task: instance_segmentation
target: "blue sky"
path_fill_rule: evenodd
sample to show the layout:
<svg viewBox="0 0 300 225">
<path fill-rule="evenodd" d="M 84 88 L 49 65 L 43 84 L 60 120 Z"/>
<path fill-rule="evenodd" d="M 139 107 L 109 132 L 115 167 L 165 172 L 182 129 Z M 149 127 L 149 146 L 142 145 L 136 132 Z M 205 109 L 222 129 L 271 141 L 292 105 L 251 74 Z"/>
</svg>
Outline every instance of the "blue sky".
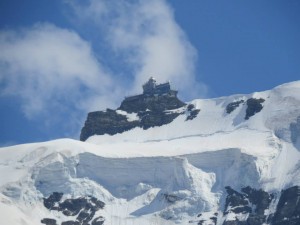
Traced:
<svg viewBox="0 0 300 225">
<path fill-rule="evenodd" d="M 186 101 L 196 98 L 207 98 L 266 90 L 283 83 L 298 80 L 300 76 L 300 0 L 230 0 L 226 1 L 204 0 L 155 0 L 149 1 L 127 0 L 45 0 L 33 1 L 1 0 L 0 5 L 0 90 L 1 126 L 0 146 L 48 140 L 67 137 L 77 138 L 86 117 L 87 112 L 104 109 L 108 107 L 116 108 L 125 96 L 141 92 L 141 84 L 150 76 L 154 76 L 160 83 L 170 79 L 172 85 L 179 90 L 180 97 Z"/>
</svg>

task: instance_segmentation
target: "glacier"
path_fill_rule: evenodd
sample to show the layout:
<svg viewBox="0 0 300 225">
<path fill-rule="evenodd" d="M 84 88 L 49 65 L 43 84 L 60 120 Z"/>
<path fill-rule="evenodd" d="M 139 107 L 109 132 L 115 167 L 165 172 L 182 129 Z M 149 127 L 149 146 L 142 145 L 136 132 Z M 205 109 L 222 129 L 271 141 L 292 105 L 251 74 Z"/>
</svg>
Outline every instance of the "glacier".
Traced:
<svg viewBox="0 0 300 225">
<path fill-rule="evenodd" d="M 53 219 L 56 224 L 85 224 L 75 222 L 78 214 L 69 216 L 58 210 L 60 206 L 82 198 L 91 198 L 91 196 L 104 203 L 104 207 L 94 212 L 90 221 L 85 223 L 90 225 L 107 224 L 216 224 L 221 225 L 248 224 L 298 224 L 287 218 L 284 222 L 278 223 L 280 216 L 277 211 L 285 194 L 284 190 L 300 186 L 300 81 L 280 85 L 271 90 L 244 95 L 242 94 L 212 99 L 197 99 L 190 102 L 185 106 L 169 111 L 180 113 L 171 123 L 143 130 L 140 126 L 116 135 L 93 135 L 84 142 L 70 139 L 61 139 L 38 143 L 33 143 L 0 148 L 0 225 L 33 225 L 50 224 L 52 221 L 40 222 L 46 218 Z M 268 207 L 263 210 L 264 222 L 249 222 L 252 214 L 260 204 L 250 199 L 252 190 L 262 190 L 269 195 Z M 261 103 L 262 109 L 247 118 L 247 99 L 264 99 Z M 62 193 L 62 198 L 54 204 L 56 210 L 45 208 L 45 200 L 54 193 Z M 232 202 L 228 203 L 229 199 L 238 196 L 238 201 L 244 201 L 245 211 L 238 212 Z M 189 113 L 187 107 L 191 104 L 200 111 L 193 120 L 186 120 Z M 118 109 L 119 114 L 127 116 L 129 120 L 137 120 L 135 115 Z M 225 109 L 231 102 L 233 107 L 229 112 Z M 86 212 L 84 208 L 80 212 Z"/>
</svg>

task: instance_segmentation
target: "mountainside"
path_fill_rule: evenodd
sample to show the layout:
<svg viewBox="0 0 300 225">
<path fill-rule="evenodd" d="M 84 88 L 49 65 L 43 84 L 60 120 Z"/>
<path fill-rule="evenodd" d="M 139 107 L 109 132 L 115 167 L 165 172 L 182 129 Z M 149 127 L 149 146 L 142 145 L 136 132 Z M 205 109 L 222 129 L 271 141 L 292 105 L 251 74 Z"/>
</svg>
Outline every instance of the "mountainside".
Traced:
<svg viewBox="0 0 300 225">
<path fill-rule="evenodd" d="M 185 104 L 176 105 L 171 108 L 162 108 L 158 112 L 173 118 L 165 123 L 154 123 L 145 127 L 142 122 L 144 113 L 148 115 L 156 114 L 157 110 L 144 105 L 141 109 L 122 108 L 100 112 L 100 123 L 109 113 L 109 119 L 103 124 L 86 123 L 87 130 L 94 130 L 90 126 L 102 127 L 101 135 L 92 135 L 98 132 L 87 133 L 85 142 L 68 139 L 64 139 L 0 148 L 0 225 L 76 225 L 125 224 L 135 225 L 160 224 L 236 225 L 293 225 L 300 224 L 300 81 L 279 86 L 269 91 L 211 99 L 197 99 Z M 161 92 L 170 91 L 166 85 L 158 87 Z M 115 129 L 112 133 L 108 132 L 112 122 Z M 117 130 L 120 126 L 118 117 L 125 129 Z M 128 127 L 124 125 L 132 123 L 136 125 Z"/>
</svg>

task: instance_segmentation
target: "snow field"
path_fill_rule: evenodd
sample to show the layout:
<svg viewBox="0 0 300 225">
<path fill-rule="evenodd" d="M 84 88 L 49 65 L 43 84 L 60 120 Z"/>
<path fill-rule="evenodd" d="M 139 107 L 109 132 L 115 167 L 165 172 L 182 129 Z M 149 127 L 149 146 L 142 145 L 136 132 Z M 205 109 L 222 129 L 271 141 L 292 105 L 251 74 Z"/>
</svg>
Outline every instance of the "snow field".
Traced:
<svg viewBox="0 0 300 225">
<path fill-rule="evenodd" d="M 181 224 L 196 220 L 199 213 L 208 221 L 217 211 L 219 224 L 224 220 L 221 213 L 225 198 L 224 187 L 229 186 L 237 190 L 247 185 L 276 193 L 293 185 L 300 185 L 300 143 L 300 135 L 298 130 L 300 114 L 300 81 L 278 86 L 272 90 L 245 95 L 237 95 L 215 99 L 196 100 L 189 102 L 201 111 L 194 120 L 186 121 L 186 115 L 182 114 L 170 124 L 145 130 L 138 128 L 112 136 L 107 135 L 90 137 L 85 143 L 69 139 L 62 139 L 45 142 L 0 148 L 0 222 L 6 221 L 3 225 L 31 225 L 40 224 L 40 220 L 46 217 L 55 218 L 60 222 L 67 219 L 62 213 L 47 210 L 42 203 L 42 198 L 48 196 L 54 191 L 63 192 L 65 198 L 91 195 L 106 203 L 104 210 L 100 210 L 96 216 L 104 216 L 108 224 Z M 228 115 L 225 109 L 229 103 L 250 98 L 264 98 L 263 109 L 248 120 L 244 120 L 247 106 L 245 102 Z M 118 111 L 119 114 L 126 115 L 129 120 L 137 120 L 136 115 Z M 179 111 L 185 112 L 184 106 Z"/>
</svg>

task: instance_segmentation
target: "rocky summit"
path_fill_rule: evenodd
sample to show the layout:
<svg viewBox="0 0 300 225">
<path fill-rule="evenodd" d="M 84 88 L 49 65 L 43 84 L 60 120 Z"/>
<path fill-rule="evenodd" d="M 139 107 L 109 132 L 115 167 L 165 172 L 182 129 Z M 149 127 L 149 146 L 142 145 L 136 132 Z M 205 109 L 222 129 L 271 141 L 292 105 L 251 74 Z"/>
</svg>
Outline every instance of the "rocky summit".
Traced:
<svg viewBox="0 0 300 225">
<path fill-rule="evenodd" d="M 127 97 L 122 102 L 119 108 L 115 110 L 111 109 L 107 109 L 104 111 L 97 111 L 89 113 L 80 134 L 80 140 L 83 141 L 94 135 L 102 135 L 106 134 L 113 135 L 127 131 L 137 127 L 145 129 L 153 127 L 165 125 L 170 123 L 181 114 L 187 115 L 186 120 L 191 120 L 196 117 L 200 110 L 195 108 L 194 104 L 187 104 L 178 99 L 177 95 L 177 91 L 171 89 L 169 82 L 161 84 L 156 84 L 156 80 L 152 77 L 143 86 L 143 94 Z M 250 98 L 245 101 L 241 100 L 232 102 L 226 106 L 226 112 L 229 114 L 242 104 L 246 103 L 247 107 L 245 116 L 245 120 L 247 120 L 252 116 L 261 111 L 263 107 L 262 103 L 266 100 L 262 98 L 257 99 L 255 98 Z"/>
<path fill-rule="evenodd" d="M 127 97 L 122 102 L 120 106 L 117 110 L 108 109 L 105 111 L 98 111 L 89 113 L 86 121 L 80 135 L 80 140 L 85 141 L 89 136 L 107 134 L 112 135 L 126 131 L 138 127 L 145 129 L 152 127 L 164 125 L 173 121 L 181 112 L 175 111 L 178 109 L 186 105 L 186 104 L 178 99 L 177 95 L 177 91 L 172 90 L 169 82 L 161 84 L 156 84 L 156 80 L 152 77 L 143 86 L 143 94 Z"/>
</svg>

